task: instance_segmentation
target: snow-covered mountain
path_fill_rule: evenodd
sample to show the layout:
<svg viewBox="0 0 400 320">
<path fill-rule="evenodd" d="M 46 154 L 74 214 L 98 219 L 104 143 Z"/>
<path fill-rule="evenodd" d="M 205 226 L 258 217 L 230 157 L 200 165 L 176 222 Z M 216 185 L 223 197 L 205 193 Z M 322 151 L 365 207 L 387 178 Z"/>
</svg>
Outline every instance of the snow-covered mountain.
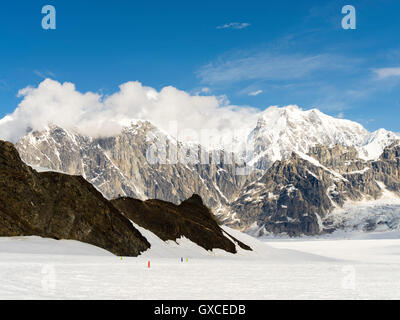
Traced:
<svg viewBox="0 0 400 320">
<path fill-rule="evenodd" d="M 116 136 L 95 138 L 84 135 L 73 129 L 50 126 L 44 130 L 27 133 L 16 145 L 22 159 L 30 165 L 82 176 L 90 182 L 108 198 L 114 198 L 120 195 L 142 199 L 153 198 L 179 203 L 195 193 L 200 195 L 208 206 L 229 224 L 245 229 L 256 226 L 263 228 L 267 218 L 279 212 L 269 223 L 275 224 L 268 231 L 286 232 L 296 235 L 300 233 L 313 234 L 321 232 L 320 221 L 337 206 L 341 207 L 347 199 L 358 201 L 365 196 L 376 198 L 381 195 L 379 186 L 372 180 L 376 177 L 389 183 L 397 191 L 398 160 L 385 158 L 383 166 L 381 157 L 386 149 L 390 150 L 400 137 L 396 134 L 382 129 L 371 133 L 358 123 L 325 115 L 316 109 L 305 111 L 296 106 L 270 107 L 263 112 L 253 130 L 244 136 L 237 139 L 238 145 L 232 147 L 238 153 L 230 153 L 222 146 L 216 150 L 209 150 L 195 142 L 185 143 L 177 140 L 147 121 L 134 120 Z M 296 217 L 291 217 L 285 207 L 300 204 L 296 202 L 279 203 L 283 191 L 300 197 L 302 205 L 296 208 Z M 299 164 L 304 172 L 292 182 L 293 170 L 299 170 Z M 285 220 L 298 218 L 299 224 L 281 224 Z M 308 214 L 316 218 L 305 224 L 303 218 Z M 249 166 L 255 170 L 243 170 L 244 163 Z M 319 191 L 306 196 L 307 190 Z M 336 200 L 334 192 L 343 192 Z M 291 192 L 297 187 L 301 193 Z M 371 166 L 378 169 L 369 170 Z M 305 212 L 311 208 L 313 212 Z M 351 180 L 347 175 L 353 175 Z"/>
<path fill-rule="evenodd" d="M 383 151 L 385 147 L 389 146 L 400 138 L 398 134 L 388 131 L 384 129 L 380 129 L 376 131 L 368 134 L 363 145 L 358 148 L 360 158 L 367 160 L 375 160 L 379 158 Z"/>
<path fill-rule="evenodd" d="M 258 168 L 263 169 L 268 169 L 275 161 L 289 158 L 293 151 L 297 152 L 308 153 L 311 147 L 318 145 L 330 146 L 339 145 L 357 148 L 364 159 L 368 160 L 377 159 L 380 155 L 385 147 L 391 144 L 400 137 L 393 133 L 382 129 L 372 133 L 368 131 L 361 125 L 352 121 L 332 117 L 325 114 L 316 109 L 304 111 L 297 106 L 288 106 L 283 108 L 275 107 L 271 107 L 265 110 L 259 119 L 256 127 L 250 134 L 248 138 L 248 143 L 254 146 L 254 156 L 251 162 Z"/>
</svg>

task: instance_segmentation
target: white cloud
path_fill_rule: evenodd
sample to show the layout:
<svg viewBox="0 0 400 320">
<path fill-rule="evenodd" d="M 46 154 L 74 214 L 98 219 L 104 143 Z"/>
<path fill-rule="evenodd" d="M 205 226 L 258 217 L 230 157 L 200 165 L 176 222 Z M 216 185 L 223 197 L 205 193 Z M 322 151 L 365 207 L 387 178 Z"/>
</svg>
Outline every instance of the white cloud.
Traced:
<svg viewBox="0 0 400 320">
<path fill-rule="evenodd" d="M 248 27 L 251 25 L 248 23 L 244 23 L 232 22 L 219 26 L 217 26 L 217 29 L 227 29 L 231 28 L 232 29 L 243 29 Z"/>
<path fill-rule="evenodd" d="M 342 57 L 329 54 L 322 54 L 310 55 L 287 53 L 289 54 L 279 54 L 267 51 L 260 51 L 256 52 L 240 52 L 236 54 L 229 54 L 218 59 L 201 67 L 196 75 L 201 79 L 203 83 L 215 84 L 254 80 L 286 80 L 303 79 L 307 76 L 315 72 L 342 69 L 351 66 L 351 62 Z"/>
<path fill-rule="evenodd" d="M 0 90 L 8 90 L 9 88 L 9 87 L 6 81 L 0 78 Z"/>
<path fill-rule="evenodd" d="M 148 120 L 163 130 L 168 131 L 172 120 L 177 122 L 180 130 L 188 128 L 199 131 L 203 129 L 211 129 L 220 132 L 234 128 L 242 129 L 244 125 L 250 129 L 256 123 L 260 110 L 249 107 L 240 107 L 231 105 L 225 96 L 203 96 L 193 95 L 170 86 L 166 87 L 158 91 L 150 87 L 143 86 L 140 82 L 128 82 L 120 85 L 119 91 L 107 96 L 91 92 L 81 93 L 76 89 L 74 84 L 67 82 L 61 83 L 47 78 L 36 87 L 28 87 L 19 91 L 19 95 L 23 99 L 13 113 L 0 120 L 0 138 L 14 142 L 26 133 L 27 128 L 40 131 L 50 124 L 55 124 L 65 128 L 77 128 L 80 132 L 94 136 L 118 135 L 125 120 L 138 119 Z"/>
<path fill-rule="evenodd" d="M 337 115 L 337 118 L 342 119 L 344 118 L 344 114 L 345 113 L 341 112 Z"/>
<path fill-rule="evenodd" d="M 264 92 L 262 91 L 264 90 L 256 90 L 258 91 L 251 92 L 247 95 L 251 96 L 256 96 Z"/>
<path fill-rule="evenodd" d="M 391 77 L 400 77 L 400 67 L 395 67 L 393 68 L 381 68 L 373 69 L 373 73 L 374 71 L 377 75 L 379 79 L 385 79 Z"/>
<path fill-rule="evenodd" d="M 33 70 L 34 74 L 43 79 L 45 79 L 49 77 L 53 77 L 54 79 L 55 75 L 53 72 L 52 72 L 48 70 L 44 71 L 43 72 L 38 70 Z"/>
</svg>

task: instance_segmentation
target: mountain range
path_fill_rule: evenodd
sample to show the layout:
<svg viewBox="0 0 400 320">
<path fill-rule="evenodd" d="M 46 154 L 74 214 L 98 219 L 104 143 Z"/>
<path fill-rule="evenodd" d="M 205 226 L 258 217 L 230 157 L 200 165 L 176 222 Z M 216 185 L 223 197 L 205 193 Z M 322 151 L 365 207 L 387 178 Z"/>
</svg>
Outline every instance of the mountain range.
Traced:
<svg viewBox="0 0 400 320">
<path fill-rule="evenodd" d="M 144 200 L 152 198 L 179 204 L 193 194 L 199 194 L 205 204 L 226 224 L 257 235 L 286 233 L 291 236 L 320 234 L 340 229 L 341 225 L 332 220 L 332 216 L 350 201 L 355 204 L 378 199 L 388 192 L 394 200 L 400 198 L 400 182 L 399 167 L 400 137 L 395 133 L 381 129 L 371 133 L 358 123 L 329 116 L 316 109 L 305 111 L 296 106 L 270 107 L 262 113 L 255 127 L 243 137 L 239 137 L 237 145 L 229 150 L 222 145 L 213 149 L 195 142 L 182 142 L 156 127 L 148 121 L 134 120 L 116 136 L 92 137 L 81 134 L 78 130 L 51 125 L 40 131 L 30 131 L 15 144 L 23 161 L 39 171 L 57 171 L 74 175 L 81 175 L 107 198 L 129 197 Z M 388 228 L 394 228 L 393 223 L 387 223 Z M 375 229 L 369 222 L 369 230 Z"/>
<path fill-rule="evenodd" d="M 175 241 L 184 237 L 206 250 L 221 249 L 234 254 L 238 246 L 245 250 L 252 249 L 231 236 L 219 226 L 217 221 L 198 195 L 194 195 L 179 205 L 157 200 L 149 200 L 144 202 L 126 197 L 109 201 L 81 176 L 74 176 L 56 172 L 38 172 L 22 162 L 16 149 L 11 143 L 0 141 L 0 237 L 37 236 L 56 239 L 76 240 L 100 247 L 120 256 L 137 256 L 149 249 L 151 245 L 145 237 L 136 229 L 135 224 L 155 234 L 161 239 Z"/>
</svg>

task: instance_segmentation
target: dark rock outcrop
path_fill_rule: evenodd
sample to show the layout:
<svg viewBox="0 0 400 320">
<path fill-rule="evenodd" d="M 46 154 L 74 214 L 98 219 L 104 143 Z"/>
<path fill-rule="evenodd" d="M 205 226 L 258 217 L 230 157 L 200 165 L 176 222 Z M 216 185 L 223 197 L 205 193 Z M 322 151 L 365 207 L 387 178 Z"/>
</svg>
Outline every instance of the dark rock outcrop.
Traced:
<svg viewBox="0 0 400 320">
<path fill-rule="evenodd" d="M 105 249 L 117 255 L 130 256 L 137 256 L 150 247 L 148 241 L 136 230 L 128 219 L 122 214 L 89 183 L 80 176 L 72 176 L 54 172 L 39 173 L 26 165 L 22 162 L 17 151 L 11 143 L 0 141 L 0 236 L 29 236 L 33 235 L 57 239 L 68 239 L 82 241 Z"/>
<path fill-rule="evenodd" d="M 222 249 L 231 253 L 236 253 L 235 241 L 241 247 L 246 250 L 251 250 L 248 246 L 228 235 L 220 228 L 212 213 L 203 203 L 201 197 L 197 195 L 193 195 L 192 197 L 178 205 L 160 200 L 151 200 L 143 201 L 125 197 L 116 199 L 111 201 L 113 205 L 126 215 L 131 220 L 142 227 L 149 230 L 165 241 L 170 240 L 174 241 L 182 237 L 185 237 L 207 250 L 218 249 Z M 233 241 L 228 238 L 229 236 Z"/>
</svg>

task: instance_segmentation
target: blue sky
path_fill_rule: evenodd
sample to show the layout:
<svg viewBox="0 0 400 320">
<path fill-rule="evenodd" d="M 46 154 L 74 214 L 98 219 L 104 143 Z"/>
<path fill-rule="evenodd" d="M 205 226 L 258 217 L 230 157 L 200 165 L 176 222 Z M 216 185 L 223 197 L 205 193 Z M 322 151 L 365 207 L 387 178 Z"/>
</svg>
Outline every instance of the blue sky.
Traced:
<svg viewBox="0 0 400 320">
<path fill-rule="evenodd" d="M 115 93 L 121 83 L 135 80 L 159 90 L 166 86 L 172 86 L 193 94 L 224 96 L 233 104 L 263 109 L 271 105 L 296 104 L 305 109 L 316 107 L 328 114 L 356 120 L 372 131 L 381 127 L 400 132 L 400 45 L 398 39 L 400 32 L 400 2 L 395 0 L 303 1 L 224 1 L 134 1 L 106 1 L 72 0 L 26 1 L 16 0 L 1 3 L 0 15 L 0 118 L 12 112 L 22 100 L 17 95 L 19 90 L 28 86 L 36 86 L 47 77 L 62 82 L 71 81 L 80 92 L 91 91 L 106 94 Z M 57 9 L 57 30 L 43 30 L 41 8 L 48 3 Z M 357 30 L 343 30 L 341 8 L 347 4 L 354 5 L 357 15 Z"/>
</svg>

